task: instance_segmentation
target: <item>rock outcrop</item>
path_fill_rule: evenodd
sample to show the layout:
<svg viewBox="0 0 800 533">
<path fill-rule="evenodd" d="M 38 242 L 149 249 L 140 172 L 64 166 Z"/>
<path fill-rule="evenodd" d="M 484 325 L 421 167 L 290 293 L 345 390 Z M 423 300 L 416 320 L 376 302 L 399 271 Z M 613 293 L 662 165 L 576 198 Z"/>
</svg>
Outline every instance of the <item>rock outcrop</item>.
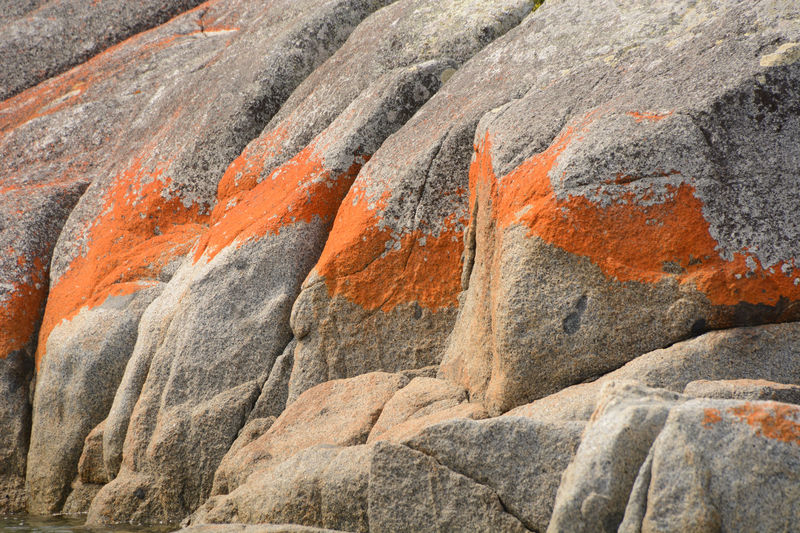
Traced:
<svg viewBox="0 0 800 533">
<path fill-rule="evenodd" d="M 0 355 L 0 512 L 87 514 L 89 525 L 182 523 L 192 531 L 578 531 L 793 530 L 798 507 L 800 367 L 800 143 L 800 5 L 780 0 L 654 0 L 643 2 L 496 0 L 59 0 L 0 1 Z"/>
</svg>

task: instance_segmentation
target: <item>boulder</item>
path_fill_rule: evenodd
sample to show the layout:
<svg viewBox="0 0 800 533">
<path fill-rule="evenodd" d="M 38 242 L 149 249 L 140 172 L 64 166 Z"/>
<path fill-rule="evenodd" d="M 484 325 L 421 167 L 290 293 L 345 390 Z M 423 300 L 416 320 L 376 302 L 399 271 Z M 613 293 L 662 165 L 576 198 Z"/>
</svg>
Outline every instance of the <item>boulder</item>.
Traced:
<svg viewBox="0 0 800 533">
<path fill-rule="evenodd" d="M 469 58 L 518 24 L 534 5 L 530 0 L 504 0 L 490 3 L 477 0 L 417 1 L 402 0 L 392 4 L 366 21 L 351 40 L 360 71 L 369 76 L 382 71 L 385 63 L 394 64 L 414 58 L 448 58 L 453 62 L 442 73 L 443 88 L 373 154 L 348 190 L 318 261 L 306 279 L 292 310 L 291 327 L 298 342 L 290 384 L 289 401 L 317 383 L 373 371 L 392 372 L 438 364 L 442 346 L 451 328 L 457 305 L 465 208 L 466 172 L 469 162 L 472 135 L 480 114 L 510 97 L 500 86 L 514 83 L 497 81 L 494 85 L 479 81 L 454 93 L 450 91 L 465 62 L 472 64 L 485 52 Z M 471 79 L 481 79 L 495 61 L 483 60 L 478 68 L 469 68 Z M 280 114 L 288 120 L 299 113 L 287 104 Z"/>
<path fill-rule="evenodd" d="M 105 424 L 102 422 L 90 431 L 85 440 L 84 446 L 78 464 L 78 477 L 82 483 L 104 484 L 110 481 L 103 462 L 102 449 L 103 435 Z"/>
<path fill-rule="evenodd" d="M 519 520 L 507 512 L 497 494 L 490 488 L 451 470 L 440 464 L 433 458 L 407 447 L 383 441 L 376 443 L 369 471 L 368 508 L 369 531 L 374 532 L 414 531 L 423 532 L 472 530 L 477 531 L 496 531 L 523 532 L 527 530 Z"/>
<path fill-rule="evenodd" d="M 149 0 L 134 2 L 115 0 L 91 3 L 81 0 L 51 1 L 17 0 L 12 2 L 12 12 L 3 9 L 6 20 L 0 19 L 0 102 L 51 77 L 61 73 L 129 37 L 164 23 L 170 18 L 199 4 L 203 0 Z M 201 23 L 197 31 L 204 30 Z"/>
<path fill-rule="evenodd" d="M 648 386 L 680 392 L 691 382 L 698 380 L 712 380 L 763 379 L 775 382 L 800 385 L 800 361 L 795 355 L 800 352 L 800 322 L 710 332 L 693 339 L 677 343 L 670 347 L 645 354 L 594 381 L 572 386 L 533 402 L 513 409 L 506 414 L 510 416 L 524 416 L 543 421 L 574 420 L 588 420 L 595 408 L 600 391 L 606 383 L 618 380 L 636 380 Z"/>
<path fill-rule="evenodd" d="M 213 494 L 226 494 L 241 485 L 255 470 L 267 470 L 304 449 L 317 445 L 351 446 L 365 443 L 374 425 L 385 405 L 409 380 L 400 374 L 370 373 L 344 380 L 332 380 L 308 390 L 287 408 L 263 435 L 238 450 L 231 450 L 222 461 L 215 475 Z"/>
<path fill-rule="evenodd" d="M 767 400 L 787 403 L 800 404 L 800 386 L 791 384 L 783 384 L 761 379 L 737 379 L 733 380 L 699 380 L 688 383 L 683 391 L 685 395 L 696 397 L 720 399 Z"/>
<path fill-rule="evenodd" d="M 800 72 L 790 49 L 778 47 L 800 39 L 799 7 L 775 1 L 743 3 L 734 0 L 712 4 L 665 1 L 621 5 L 547 1 L 526 22 L 492 46 L 496 58 L 504 46 L 527 58 L 524 70 L 536 74 L 538 83 L 518 93 L 519 98 L 484 115 L 475 133 L 464 268 L 466 294 L 442 361 L 441 375 L 467 387 L 471 398 L 481 398 L 494 415 L 615 369 L 638 356 L 713 329 L 797 320 L 800 316 L 800 273 L 795 269 L 799 228 L 794 222 L 797 198 Z M 517 63 L 503 63 L 514 78 L 521 77 Z M 468 67 L 449 82 L 462 85 Z M 473 72 L 468 84 L 481 83 L 481 73 Z M 537 44 L 526 49 L 526 37 Z"/>
<path fill-rule="evenodd" d="M 634 382 L 609 382 L 603 388 L 599 401 L 572 461 L 564 472 L 555 500 L 552 517 L 547 528 L 548 532 L 570 531 L 579 532 L 615 532 L 622 522 L 627 502 L 640 468 L 647 456 L 653 442 L 659 434 L 671 409 L 686 398 L 672 392 L 644 387 Z"/>
<path fill-rule="evenodd" d="M 689 401 L 672 409 L 660 434 L 653 444 L 651 465 L 640 472 L 637 482 L 646 489 L 632 494 L 620 532 L 638 531 L 789 531 L 795 529 L 800 499 L 800 408 L 796 405 L 774 402 L 731 400 L 698 399 Z"/>
<path fill-rule="evenodd" d="M 260 469 L 249 476 L 246 483 L 227 495 L 211 497 L 190 519 L 190 523 L 218 523 L 233 522 L 256 523 L 289 523 L 350 531 L 369 531 L 367 498 L 372 448 L 364 445 L 343 447 L 324 444 L 312 446 L 302 450 L 289 458 L 270 467 Z"/>
<path fill-rule="evenodd" d="M 480 421 L 460 419 L 443 422 L 424 429 L 404 442 L 407 446 L 428 456 L 441 465 L 493 490 L 501 502 L 506 512 L 514 516 L 530 531 L 544 531 L 548 526 L 562 475 L 577 451 L 585 424 L 580 422 L 542 423 L 523 418 L 504 417 Z"/>
<path fill-rule="evenodd" d="M 119 347 L 101 392 L 90 381 L 101 376 L 71 375 L 71 347 L 80 345 L 84 360 L 78 368 L 104 366 L 105 354 L 93 352 L 84 339 L 103 324 L 90 311 L 120 307 L 117 300 L 170 281 L 210 220 L 219 180 L 228 165 L 261 130 L 299 83 L 342 44 L 351 30 L 381 3 L 362 0 L 251 3 L 235 1 L 211 3 L 125 42 L 72 71 L 13 98 L 30 120 L 55 95 L 82 81 L 82 85 L 51 106 L 55 131 L 65 130 L 64 118 L 88 113 L 87 123 L 119 121 L 120 134 L 112 134 L 92 172 L 98 172 L 63 228 L 53 255 L 48 303 L 39 337 L 40 384 L 47 393 L 35 408 L 31 456 L 37 466 L 28 472 L 31 511 L 46 512 L 58 510 L 75 470 L 80 444 L 90 428 L 109 414 L 112 398 L 104 391 L 116 389 L 137 338 L 109 331 L 103 342 Z M 265 332 L 266 341 L 245 321 L 239 331 L 220 325 L 231 336 L 239 335 L 238 349 L 272 343 L 253 352 L 250 362 L 241 361 L 241 371 L 228 373 L 231 389 L 259 375 L 289 342 L 288 327 Z M 109 475 L 117 474 L 131 403 L 121 402 L 124 416 L 110 416 L 103 444 Z M 175 314 L 169 302 L 187 288 L 185 284 L 159 297 L 150 316 L 159 315 L 159 328 L 169 326 L 167 318 Z M 63 446 L 75 452 L 52 455 L 47 440 L 53 427 L 76 427 Z M 131 365 L 136 376 L 121 395 L 135 401 L 147 374 L 140 360 Z M 76 412 L 92 404 L 89 423 L 71 420 L 72 409 L 59 416 L 60 403 L 70 400 Z M 199 388 L 194 404 L 201 403 L 222 392 L 221 388 Z M 225 300 L 218 300 L 207 311 L 212 317 L 229 316 Z M 287 312 L 290 305 L 278 286 L 270 301 Z M 142 313 L 122 311 L 135 332 Z M 206 280 L 214 275 L 213 268 L 192 273 Z M 68 397 L 58 384 L 70 385 L 74 397 Z M 238 319 L 255 312 L 242 307 Z M 104 131 L 91 132 L 97 145 Z M 224 276 L 215 289 L 224 292 Z M 213 352 L 213 342 L 200 343 Z M 204 297 L 220 294 L 201 290 Z M 86 155 L 70 162 L 76 166 Z M 190 336 L 193 349 L 198 338 Z"/>
<path fill-rule="evenodd" d="M 467 400 L 466 391 L 462 388 L 446 381 L 433 378 L 419 377 L 412 380 L 386 403 L 369 435 L 368 442 L 372 442 L 379 438 L 381 434 L 400 424 L 409 420 L 424 417 L 433 413 L 451 408 L 463 403 Z"/>
</svg>

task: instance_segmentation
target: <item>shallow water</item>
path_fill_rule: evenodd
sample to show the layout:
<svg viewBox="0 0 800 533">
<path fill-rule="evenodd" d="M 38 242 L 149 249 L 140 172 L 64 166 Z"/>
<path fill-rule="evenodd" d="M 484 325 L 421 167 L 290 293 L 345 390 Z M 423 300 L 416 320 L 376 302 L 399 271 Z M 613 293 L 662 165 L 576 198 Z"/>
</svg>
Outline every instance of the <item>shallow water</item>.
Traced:
<svg viewBox="0 0 800 533">
<path fill-rule="evenodd" d="M 23 515 L 0 515 L 0 533 L 99 533 L 105 531 L 111 531 L 117 533 L 166 533 L 174 530 L 178 527 L 162 526 L 152 526 L 144 527 L 127 525 L 97 528 L 84 527 L 85 517 L 55 517 Z"/>
</svg>

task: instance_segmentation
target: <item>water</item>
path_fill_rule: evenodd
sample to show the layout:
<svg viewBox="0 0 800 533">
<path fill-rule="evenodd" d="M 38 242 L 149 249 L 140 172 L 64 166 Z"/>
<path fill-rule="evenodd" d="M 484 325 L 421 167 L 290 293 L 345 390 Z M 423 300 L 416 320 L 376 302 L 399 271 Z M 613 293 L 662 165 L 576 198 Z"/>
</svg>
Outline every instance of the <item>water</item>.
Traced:
<svg viewBox="0 0 800 533">
<path fill-rule="evenodd" d="M 0 533 L 98 533 L 108 531 L 118 533 L 167 533 L 174 530 L 178 527 L 162 526 L 149 526 L 145 527 L 128 525 L 118 526 L 105 526 L 101 528 L 92 528 L 84 526 L 85 517 L 45 516 L 34 516 L 21 514 L 19 515 L 0 515 Z"/>
</svg>

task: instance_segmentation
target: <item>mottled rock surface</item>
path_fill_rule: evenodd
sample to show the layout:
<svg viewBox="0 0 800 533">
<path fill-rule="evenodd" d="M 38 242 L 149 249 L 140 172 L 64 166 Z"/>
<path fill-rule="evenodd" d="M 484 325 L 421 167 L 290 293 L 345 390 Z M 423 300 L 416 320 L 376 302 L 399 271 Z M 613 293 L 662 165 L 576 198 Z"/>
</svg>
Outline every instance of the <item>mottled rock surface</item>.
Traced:
<svg viewBox="0 0 800 533">
<path fill-rule="evenodd" d="M 543 421 L 572 420 L 588 420 L 595 408 L 601 389 L 606 383 L 617 380 L 636 380 L 648 386 L 680 392 L 691 382 L 698 380 L 733 380 L 737 379 L 764 380 L 780 383 L 800 385 L 800 360 L 797 356 L 800 351 L 800 322 L 748 328 L 737 328 L 721 331 L 710 332 L 693 339 L 675 344 L 670 347 L 645 354 L 592 382 L 571 386 L 556 393 L 509 411 L 508 416 L 524 416 Z"/>
<path fill-rule="evenodd" d="M 490 412 L 496 414 L 610 371 L 640 355 L 712 329 L 800 319 L 800 273 L 796 269 L 798 227 L 794 222 L 800 172 L 796 140 L 800 134 L 800 70 L 790 50 L 783 50 L 783 61 L 769 59 L 782 43 L 798 41 L 798 7 L 776 2 L 663 2 L 591 5 L 566 2 L 548 2 L 522 25 L 493 45 L 496 54 L 514 52 L 515 59 L 498 67 L 520 79 L 519 70 L 536 73 L 536 84 L 515 100 L 484 115 L 475 135 L 475 154 L 470 172 L 470 204 L 465 297 L 442 364 L 441 375 L 467 386 L 472 397 L 483 396 Z M 452 85 L 474 83 L 479 74 L 466 68 L 453 77 Z M 538 45 L 525 47 L 525 39 L 535 39 Z"/>
<path fill-rule="evenodd" d="M 180 523 L 210 531 L 559 531 L 792 530 L 797 513 L 797 402 L 800 397 L 800 225 L 800 4 L 783 0 L 650 0 L 646 2 L 499 0 L 0 0 L 0 423 L 0 512 L 85 513 L 94 528 L 117 523 Z"/>
<path fill-rule="evenodd" d="M 792 531 L 797 528 L 796 517 L 800 508 L 800 407 L 776 402 L 696 399 L 672 409 L 651 451 L 652 460 L 638 473 L 643 489 L 631 496 L 620 532 L 700 531 Z"/>
</svg>

